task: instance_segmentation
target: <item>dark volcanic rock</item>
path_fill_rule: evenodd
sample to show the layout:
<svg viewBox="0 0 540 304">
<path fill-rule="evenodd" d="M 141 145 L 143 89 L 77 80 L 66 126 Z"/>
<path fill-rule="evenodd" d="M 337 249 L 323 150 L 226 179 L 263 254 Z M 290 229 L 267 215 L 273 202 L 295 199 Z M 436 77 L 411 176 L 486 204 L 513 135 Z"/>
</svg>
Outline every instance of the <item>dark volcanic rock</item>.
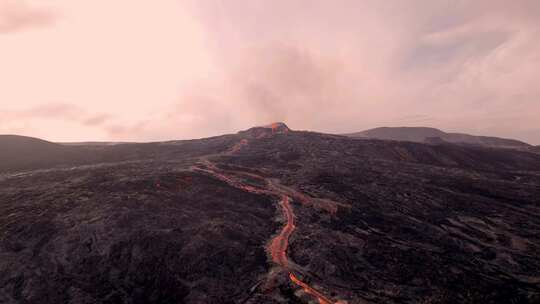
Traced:
<svg viewBox="0 0 540 304">
<path fill-rule="evenodd" d="M 238 135 L 244 138 L 254 138 L 258 139 L 267 137 L 271 137 L 277 134 L 287 134 L 290 130 L 287 125 L 281 122 L 277 122 L 269 125 L 256 127 L 251 128 L 247 130 L 238 132 Z"/>
<path fill-rule="evenodd" d="M 154 163 L 132 165 L 118 165 L 102 168 L 43 173 L 22 179 L 10 179 L 2 182 L 0 197 L 0 227 L 2 234 L 0 245 L 0 303 L 201 303 L 235 303 L 243 299 L 259 278 L 267 272 L 268 266 L 264 245 L 278 227 L 272 220 L 276 210 L 270 198 L 246 193 L 206 176 L 189 172 L 178 172 Z"/>
<path fill-rule="evenodd" d="M 276 197 L 249 193 L 193 168 L 196 163 L 212 162 L 223 172 L 243 179 L 245 185 L 264 187 L 265 183 L 253 176 L 259 176 L 305 195 L 294 197 L 292 203 L 297 226 L 290 240 L 288 258 L 303 270 L 303 279 L 334 300 L 345 300 L 349 303 L 538 303 L 540 288 L 540 155 L 521 151 L 455 145 L 447 143 L 430 144 L 360 139 L 289 130 L 285 125 L 274 125 L 201 140 L 77 148 L 73 154 L 56 163 L 54 156 L 40 157 L 39 170 L 21 172 L 18 164 L 5 163 L 0 176 L 0 303 L 305 303 L 309 298 L 282 276 L 276 277 L 273 290 L 262 288 L 272 265 L 264 248 L 282 225 L 275 220 L 280 213 Z"/>
</svg>

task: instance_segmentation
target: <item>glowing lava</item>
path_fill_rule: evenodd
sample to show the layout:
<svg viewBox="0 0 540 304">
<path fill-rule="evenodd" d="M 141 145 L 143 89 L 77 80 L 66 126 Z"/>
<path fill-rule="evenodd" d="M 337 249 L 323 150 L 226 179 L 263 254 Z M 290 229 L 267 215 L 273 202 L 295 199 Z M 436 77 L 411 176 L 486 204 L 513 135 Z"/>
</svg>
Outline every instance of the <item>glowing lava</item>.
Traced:
<svg viewBox="0 0 540 304">
<path fill-rule="evenodd" d="M 272 134 L 279 134 L 288 133 L 289 129 L 285 123 L 280 122 L 276 122 L 269 125 L 263 127 L 265 128 L 269 128 L 272 130 Z"/>
<path fill-rule="evenodd" d="M 278 236 L 273 239 L 270 245 L 270 250 L 273 261 L 277 264 L 282 266 L 287 269 L 288 266 L 288 261 L 286 253 L 288 246 L 288 242 L 289 238 L 296 227 L 294 223 L 294 216 L 292 210 L 290 206 L 289 197 L 283 196 L 280 202 L 282 209 L 287 220 L 287 222 Z"/>
<path fill-rule="evenodd" d="M 209 174 L 233 187 L 252 193 L 259 194 L 278 195 L 281 199 L 279 203 L 283 212 L 286 222 L 279 234 L 272 239 L 269 246 L 270 254 L 273 262 L 280 266 L 287 272 L 292 283 L 303 289 L 305 293 L 318 300 L 319 304 L 335 304 L 343 302 L 335 303 L 311 286 L 299 279 L 292 271 L 298 271 L 298 266 L 294 265 L 290 265 L 287 255 L 290 237 L 296 228 L 294 218 L 294 213 L 290 203 L 290 195 L 301 202 L 306 203 L 310 201 L 309 197 L 281 185 L 276 184 L 270 179 L 251 173 L 235 171 L 230 171 L 236 174 L 240 173 L 266 182 L 266 186 L 260 188 L 245 184 L 235 178 L 223 173 L 226 170 L 220 170 L 211 162 L 206 158 L 201 161 L 202 166 L 193 166 L 192 170 L 202 171 Z M 228 153 L 233 153 L 239 151 L 244 146 L 248 144 L 247 140 L 243 140 L 233 147 Z M 271 124 L 272 132 L 278 131 L 283 128 L 288 129 L 284 124 L 279 123 Z M 326 210 L 331 212 L 336 210 Z"/>
<path fill-rule="evenodd" d="M 309 294 L 314 297 L 318 300 L 320 304 L 332 304 L 334 303 L 316 290 L 297 278 L 294 274 L 290 273 L 289 272 L 289 277 L 293 283 L 294 283 L 299 286 L 308 294 Z"/>
<path fill-rule="evenodd" d="M 289 243 L 288 241 L 296 227 L 294 221 L 294 214 L 290 205 L 290 197 L 283 195 L 280 204 L 287 221 L 280 234 L 273 239 L 270 245 L 270 250 L 273 261 L 277 264 L 289 270 L 289 262 L 287 256 L 287 251 Z M 318 300 L 320 304 L 333 304 L 333 302 L 327 298 L 321 293 L 296 277 L 293 273 L 289 271 L 289 279 L 295 284 L 301 287 L 305 292 Z"/>
</svg>

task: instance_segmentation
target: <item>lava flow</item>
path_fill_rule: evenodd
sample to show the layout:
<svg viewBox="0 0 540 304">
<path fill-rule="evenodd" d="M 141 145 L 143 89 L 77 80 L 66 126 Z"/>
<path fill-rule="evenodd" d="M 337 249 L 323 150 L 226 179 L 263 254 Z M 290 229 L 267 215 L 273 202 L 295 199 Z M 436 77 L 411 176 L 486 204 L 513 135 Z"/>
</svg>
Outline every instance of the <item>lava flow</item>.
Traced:
<svg viewBox="0 0 540 304">
<path fill-rule="evenodd" d="M 287 222 L 278 236 L 273 239 L 270 245 L 270 250 L 272 258 L 275 263 L 280 265 L 286 268 L 288 267 L 288 261 L 286 253 L 288 246 L 288 240 L 290 236 L 295 229 L 294 218 L 290 205 L 289 201 L 289 197 L 283 196 L 280 204 L 283 210 L 284 214 L 287 219 Z"/>
<path fill-rule="evenodd" d="M 274 263 L 282 267 L 286 270 L 292 283 L 303 289 L 305 293 L 317 299 L 320 304 L 333 304 L 334 302 L 329 299 L 317 290 L 301 280 L 292 272 L 292 268 L 297 268 L 297 266 L 291 267 L 290 263 L 287 256 L 287 252 L 289 244 L 289 239 L 295 229 L 294 214 L 290 202 L 289 194 L 266 178 L 250 173 L 246 175 L 266 181 L 267 187 L 260 188 L 245 184 L 223 173 L 211 162 L 207 159 L 203 159 L 202 163 L 204 167 L 197 166 L 193 166 L 192 169 L 210 174 L 232 186 L 251 193 L 277 195 L 282 198 L 279 203 L 286 219 L 286 223 L 280 233 L 271 240 L 269 247 L 270 254 Z M 240 147 L 248 143 L 240 142 Z M 305 199 L 308 197 L 301 196 Z"/>
<path fill-rule="evenodd" d="M 288 242 L 289 238 L 295 229 L 296 227 L 294 223 L 294 215 L 290 203 L 290 197 L 283 195 L 280 204 L 287 220 L 287 222 L 280 233 L 280 234 L 273 239 L 270 246 L 270 250 L 273 261 L 277 264 L 289 270 L 289 262 L 287 256 Z M 334 303 L 318 291 L 296 277 L 293 273 L 289 271 L 289 277 L 292 282 L 300 287 L 308 294 L 316 298 L 320 304 L 330 304 Z"/>
<path fill-rule="evenodd" d="M 314 297 L 318 300 L 320 304 L 330 304 L 334 303 L 316 290 L 297 278 L 293 273 L 289 273 L 289 277 L 293 283 L 294 283 L 299 286 L 308 294 L 309 294 Z"/>
</svg>

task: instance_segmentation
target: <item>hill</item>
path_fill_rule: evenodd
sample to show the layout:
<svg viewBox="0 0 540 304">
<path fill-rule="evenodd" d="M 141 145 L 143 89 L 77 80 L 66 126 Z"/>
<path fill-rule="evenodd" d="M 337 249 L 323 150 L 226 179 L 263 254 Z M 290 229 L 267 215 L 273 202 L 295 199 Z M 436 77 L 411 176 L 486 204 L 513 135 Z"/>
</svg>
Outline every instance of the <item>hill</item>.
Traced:
<svg viewBox="0 0 540 304">
<path fill-rule="evenodd" d="M 517 140 L 494 137 L 482 136 L 477 136 L 459 133 L 447 133 L 438 129 L 423 127 L 381 127 L 356 133 L 346 134 L 344 135 L 357 138 L 369 138 L 386 140 L 405 141 L 425 143 L 445 143 L 443 142 L 458 144 L 474 145 L 498 148 L 525 149 L 531 146 L 526 143 Z"/>
<path fill-rule="evenodd" d="M 61 163 L 70 153 L 70 149 L 54 143 L 35 138 L 15 135 L 0 135 L 0 172 L 9 169 L 27 169 L 39 167 L 46 167 Z"/>
</svg>

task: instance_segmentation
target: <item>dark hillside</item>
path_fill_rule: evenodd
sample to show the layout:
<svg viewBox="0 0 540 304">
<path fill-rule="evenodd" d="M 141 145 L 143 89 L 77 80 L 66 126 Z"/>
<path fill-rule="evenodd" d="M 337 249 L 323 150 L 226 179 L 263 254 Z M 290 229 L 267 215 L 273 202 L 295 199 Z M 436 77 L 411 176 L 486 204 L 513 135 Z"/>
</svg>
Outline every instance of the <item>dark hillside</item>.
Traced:
<svg viewBox="0 0 540 304">
<path fill-rule="evenodd" d="M 515 150 L 444 142 L 423 143 L 367 139 L 290 130 L 285 124 L 278 123 L 205 139 L 138 144 L 63 146 L 23 137 L 2 137 L 3 148 L 1 154 L 4 173 L 0 177 L 0 303 L 160 303 L 273 304 L 280 303 L 365 304 L 438 303 L 539 304 L 540 285 L 540 154 Z"/>
</svg>

